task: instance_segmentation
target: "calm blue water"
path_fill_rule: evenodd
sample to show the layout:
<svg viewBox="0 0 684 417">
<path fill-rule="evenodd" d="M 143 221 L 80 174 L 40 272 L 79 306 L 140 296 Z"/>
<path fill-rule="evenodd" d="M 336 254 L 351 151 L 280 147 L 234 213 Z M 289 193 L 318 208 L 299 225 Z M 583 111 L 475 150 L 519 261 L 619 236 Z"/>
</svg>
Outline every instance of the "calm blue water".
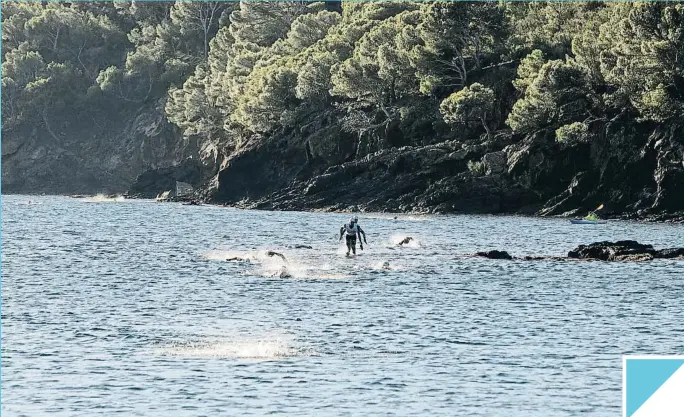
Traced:
<svg viewBox="0 0 684 417">
<path fill-rule="evenodd" d="M 294 415 L 405 416 L 619 416 L 621 412 L 622 354 L 684 354 L 684 262 L 614 263 L 499 261 L 460 257 L 463 253 L 502 248 L 514 254 L 562 255 L 579 244 L 602 240 L 633 239 L 659 247 L 684 246 L 683 226 L 613 222 L 602 226 L 570 225 L 566 220 L 480 216 L 404 216 L 360 214 L 360 223 L 368 235 L 368 244 L 357 258 L 346 259 L 337 232 L 349 215 L 316 213 L 243 211 L 209 206 L 198 207 L 140 201 L 79 200 L 60 197 L 2 196 L 2 416 L 211 416 Z M 265 256 L 265 250 L 280 250 L 289 260 L 293 278 L 274 278 L 283 261 Z M 418 241 L 408 247 L 396 248 L 392 244 L 408 234 Z M 293 249 L 294 244 L 312 245 L 313 249 Z M 246 261 L 225 262 L 227 257 L 243 257 Z M 389 261 L 391 270 L 381 269 L 382 262 Z"/>
</svg>

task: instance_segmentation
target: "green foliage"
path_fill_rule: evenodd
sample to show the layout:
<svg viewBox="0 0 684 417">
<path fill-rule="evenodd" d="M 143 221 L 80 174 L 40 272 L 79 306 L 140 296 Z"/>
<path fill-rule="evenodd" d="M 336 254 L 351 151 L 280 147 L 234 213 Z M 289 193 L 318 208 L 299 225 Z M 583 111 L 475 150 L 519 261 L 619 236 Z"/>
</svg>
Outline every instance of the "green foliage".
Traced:
<svg viewBox="0 0 684 417">
<path fill-rule="evenodd" d="M 509 31 L 509 25 L 505 17 L 505 9 L 497 3 L 436 2 L 423 7 L 421 22 L 418 26 L 420 41 L 411 52 L 420 77 L 421 91 L 425 94 L 434 94 L 446 89 L 460 88 L 467 85 L 471 73 L 480 69 L 487 56 L 498 52 Z"/>
<path fill-rule="evenodd" d="M 684 108 L 684 7 L 681 3 L 636 3 L 622 6 L 615 15 L 618 22 L 606 22 L 602 28 L 606 35 L 618 41 L 613 42 L 609 50 L 602 54 L 601 66 L 606 82 L 614 87 L 614 91 L 610 96 L 610 100 L 617 106 L 632 106 L 641 114 L 641 119 L 662 122 L 675 119 L 680 119 Z"/>
<path fill-rule="evenodd" d="M 486 169 L 485 164 L 481 161 L 471 161 L 473 160 L 467 162 L 467 167 L 470 172 L 476 176 L 481 176 L 485 175 Z"/>
<path fill-rule="evenodd" d="M 293 50 L 298 51 L 308 47 L 314 44 L 318 41 L 326 36 L 330 28 L 339 23 L 341 16 L 337 13 L 325 11 L 321 11 L 315 14 L 307 14 L 300 16 L 292 22 L 290 31 L 288 33 L 286 40 L 291 45 Z"/>
<path fill-rule="evenodd" d="M 165 109 L 169 120 L 179 126 L 187 137 L 196 136 L 212 137 L 222 124 L 222 115 L 216 106 L 212 106 L 206 94 L 207 73 L 199 66 L 194 74 L 187 79 L 182 88 L 171 87 Z"/>
<path fill-rule="evenodd" d="M 44 126 L 53 138 L 61 138 L 58 127 L 75 117 L 107 119 L 113 109 L 131 112 L 164 100 L 166 116 L 188 137 L 217 140 L 230 145 L 256 133 L 267 135 L 282 129 L 307 125 L 318 118 L 337 113 L 341 123 L 360 137 L 369 132 L 388 135 L 390 125 L 402 128 L 402 144 L 429 140 L 406 134 L 408 130 L 433 129 L 430 140 L 438 141 L 448 126 L 460 128 L 465 136 L 489 129 L 503 120 L 517 133 L 556 132 L 557 141 L 573 142 L 591 139 L 587 125 L 612 119 L 617 113 L 628 111 L 639 121 L 681 125 L 684 105 L 684 7 L 679 2 L 612 3 L 524 2 L 343 2 L 341 14 L 327 9 L 325 4 L 294 1 L 272 2 L 176 2 L 2 3 L 2 83 L 3 129 Z"/>
<path fill-rule="evenodd" d="M 587 22 L 598 13 L 605 5 L 595 2 L 534 1 L 536 2 L 509 3 L 507 7 L 514 27 L 514 34 L 510 40 L 510 48 L 514 50 L 521 49 L 539 49 L 552 56 L 561 57 L 570 52 L 572 39 L 583 31 Z"/>
<path fill-rule="evenodd" d="M 290 114 L 295 109 L 298 102 L 294 94 L 297 81 L 297 73 L 287 66 L 275 65 L 255 70 L 250 76 L 252 80 L 249 84 L 243 95 L 239 98 L 234 116 L 234 120 L 248 129 L 255 132 L 267 132 L 273 129 L 277 124 L 288 126 Z"/>
<path fill-rule="evenodd" d="M 553 128 L 578 120 L 584 120 L 590 116 L 596 100 L 588 84 L 586 74 L 583 69 L 571 61 L 567 63 L 561 60 L 548 61 L 542 66 L 534 80 L 526 89 L 525 96 L 516 102 L 507 120 L 507 124 L 517 132 L 531 132 L 545 128 Z"/>
<path fill-rule="evenodd" d="M 560 143 L 574 143 L 585 142 L 589 140 L 590 136 L 589 129 L 586 123 L 578 122 L 574 122 L 574 123 L 567 125 L 562 126 L 556 130 L 556 141 Z"/>
<path fill-rule="evenodd" d="M 495 99 L 495 95 L 493 90 L 478 83 L 472 85 L 452 94 L 443 101 L 440 106 L 440 111 L 446 123 L 453 125 L 462 125 L 467 126 L 473 122 L 481 123 L 489 135 L 489 129 L 487 123 L 487 119 L 491 114 L 494 107 Z"/>
<path fill-rule="evenodd" d="M 535 79 L 537 76 L 542 66 L 547 62 L 542 51 L 538 49 L 535 49 L 520 62 L 517 71 L 518 78 L 512 82 L 513 84 L 519 91 L 524 92 Z"/>
<path fill-rule="evenodd" d="M 233 37 L 240 42 L 252 43 L 260 47 L 267 47 L 273 45 L 277 40 L 285 37 L 294 21 L 301 15 L 310 11 L 303 2 L 293 1 L 273 2 L 251 2 L 241 1 L 237 10 L 233 11 L 230 17 L 230 30 Z"/>
</svg>

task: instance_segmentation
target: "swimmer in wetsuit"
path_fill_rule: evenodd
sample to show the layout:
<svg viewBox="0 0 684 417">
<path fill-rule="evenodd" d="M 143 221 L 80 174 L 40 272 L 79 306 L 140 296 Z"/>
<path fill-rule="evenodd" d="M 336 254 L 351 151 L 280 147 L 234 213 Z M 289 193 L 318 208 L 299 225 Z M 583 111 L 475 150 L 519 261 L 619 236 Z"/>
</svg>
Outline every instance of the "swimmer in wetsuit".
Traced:
<svg viewBox="0 0 684 417">
<path fill-rule="evenodd" d="M 363 242 L 359 239 L 360 249 L 363 250 L 363 243 L 367 243 L 365 233 L 358 224 L 358 217 L 354 216 L 350 221 L 350 222 L 344 225 L 340 229 L 340 236 L 339 241 L 346 233 L 346 241 L 347 251 L 346 255 L 349 256 L 351 250 L 355 256 L 356 254 L 356 245 L 357 235 L 361 234 L 363 238 Z"/>
</svg>

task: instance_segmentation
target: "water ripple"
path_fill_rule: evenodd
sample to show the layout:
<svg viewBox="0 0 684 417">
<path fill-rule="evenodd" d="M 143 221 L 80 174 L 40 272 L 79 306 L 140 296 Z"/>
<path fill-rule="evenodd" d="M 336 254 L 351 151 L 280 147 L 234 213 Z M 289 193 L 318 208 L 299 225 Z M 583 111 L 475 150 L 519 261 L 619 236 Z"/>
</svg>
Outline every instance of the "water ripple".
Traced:
<svg viewBox="0 0 684 417">
<path fill-rule="evenodd" d="M 240 415 L 325 415 L 538 416 L 618 416 L 621 403 L 622 354 L 682 354 L 684 279 L 681 263 L 666 260 L 643 263 L 500 262 L 461 256 L 478 251 L 501 248 L 517 255 L 562 255 L 579 244 L 602 240 L 634 239 L 661 247 L 684 246 L 682 226 L 615 222 L 598 227 L 576 227 L 563 220 L 488 216 L 447 216 L 359 215 L 370 242 L 356 258 L 346 258 L 337 233 L 347 214 L 257 212 L 95 197 L 88 200 L 57 197 L 30 197 L 41 204 L 23 205 L 25 196 L 2 196 L 2 416 L 91 416 L 95 415 L 216 416 L 231 410 Z M 269 249 L 283 253 L 288 261 L 266 255 Z M 408 246 L 396 246 L 406 235 L 414 238 Z M 292 277 L 280 278 L 283 266 Z"/>
</svg>

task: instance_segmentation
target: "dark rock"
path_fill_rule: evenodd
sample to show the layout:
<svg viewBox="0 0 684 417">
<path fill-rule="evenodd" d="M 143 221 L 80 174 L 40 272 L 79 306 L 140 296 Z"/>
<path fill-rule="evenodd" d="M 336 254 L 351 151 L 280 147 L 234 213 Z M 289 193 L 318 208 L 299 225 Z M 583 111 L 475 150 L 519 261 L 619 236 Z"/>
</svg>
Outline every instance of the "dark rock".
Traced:
<svg viewBox="0 0 684 417">
<path fill-rule="evenodd" d="M 655 250 L 652 245 L 642 244 L 636 241 L 626 240 L 627 241 L 607 242 L 598 242 L 587 245 L 581 245 L 569 252 L 567 257 L 549 256 L 535 256 L 513 257 L 505 251 L 494 250 L 485 252 L 477 252 L 474 256 L 485 257 L 491 259 L 513 259 L 529 261 L 543 260 L 564 261 L 598 260 L 609 261 L 627 261 L 631 262 L 648 261 L 658 258 L 680 259 L 684 260 L 684 248 L 674 248 Z M 465 257 L 470 257 L 473 255 L 465 255 Z"/>
<path fill-rule="evenodd" d="M 568 253 L 568 258 L 579 259 L 591 259 L 607 261 L 619 261 L 624 260 L 628 261 L 649 260 L 653 259 L 657 252 L 652 245 L 641 244 L 635 241 L 628 240 L 624 241 L 611 242 L 607 241 L 601 242 L 596 242 L 589 245 L 581 245 Z"/>
<path fill-rule="evenodd" d="M 300 149 L 293 145 L 280 150 L 275 144 L 282 138 L 272 137 L 252 145 L 231 156 L 216 178 L 212 191 L 205 194 L 209 201 L 227 202 L 245 208 L 284 210 L 322 209 L 332 211 L 365 211 L 431 213 L 461 212 L 466 213 L 499 213 L 512 211 L 536 203 L 539 195 L 501 175 L 478 177 L 472 175 L 467 168 L 468 161 L 481 159 L 490 149 L 485 145 L 464 145 L 453 140 L 425 146 L 407 146 L 385 149 L 345 162 L 337 163 L 330 149 L 325 147 L 330 140 L 312 140 L 311 151 L 305 152 L 306 144 Z M 506 155 L 498 154 L 489 158 L 501 162 Z M 293 137 L 291 141 L 296 144 L 299 139 Z M 354 138 L 342 139 L 343 144 Z M 253 175 L 256 169 L 263 175 Z"/>
<path fill-rule="evenodd" d="M 489 251 L 483 252 L 477 252 L 476 255 L 480 257 L 485 257 L 491 259 L 502 259 L 509 260 L 513 259 L 513 257 L 505 251 L 493 250 Z"/>
<path fill-rule="evenodd" d="M 175 127 L 167 120 L 165 111 L 166 93 L 164 97 L 144 103 L 118 106 L 107 105 L 106 113 L 99 112 L 83 117 L 88 111 L 73 111 L 67 102 L 65 109 L 66 114 L 52 114 L 47 116 L 48 123 L 34 123 L 21 127 L 8 128 L 3 123 L 2 134 L 2 189 L 3 193 L 36 194 L 42 193 L 55 194 L 119 194 L 124 193 L 139 174 L 149 169 L 176 164 L 194 152 L 193 147 L 186 142 Z"/>
<path fill-rule="evenodd" d="M 528 261 L 539 260 L 544 260 L 549 259 L 549 257 L 541 256 L 531 256 L 527 255 L 520 259 Z"/>
<path fill-rule="evenodd" d="M 654 254 L 655 258 L 675 258 L 684 257 L 684 248 L 669 248 L 667 249 L 663 249 L 659 250 Z"/>
<path fill-rule="evenodd" d="M 192 159 L 187 159 L 182 164 L 147 171 L 139 175 L 129 189 L 127 195 L 131 197 L 146 198 L 154 198 L 161 193 L 167 191 L 171 191 L 175 193 L 177 182 L 184 182 L 193 185 L 198 185 L 202 179 L 202 170 L 200 164 L 196 161 Z"/>
<path fill-rule="evenodd" d="M 499 174 L 505 171 L 506 167 L 506 153 L 503 151 L 494 152 L 488 153 L 483 156 L 482 161 L 484 163 L 487 175 L 495 174 Z"/>
<path fill-rule="evenodd" d="M 616 261 L 638 262 L 640 261 L 649 261 L 654 259 L 654 255 L 647 253 L 638 253 L 634 254 L 617 255 L 612 259 L 609 260 Z"/>
</svg>

